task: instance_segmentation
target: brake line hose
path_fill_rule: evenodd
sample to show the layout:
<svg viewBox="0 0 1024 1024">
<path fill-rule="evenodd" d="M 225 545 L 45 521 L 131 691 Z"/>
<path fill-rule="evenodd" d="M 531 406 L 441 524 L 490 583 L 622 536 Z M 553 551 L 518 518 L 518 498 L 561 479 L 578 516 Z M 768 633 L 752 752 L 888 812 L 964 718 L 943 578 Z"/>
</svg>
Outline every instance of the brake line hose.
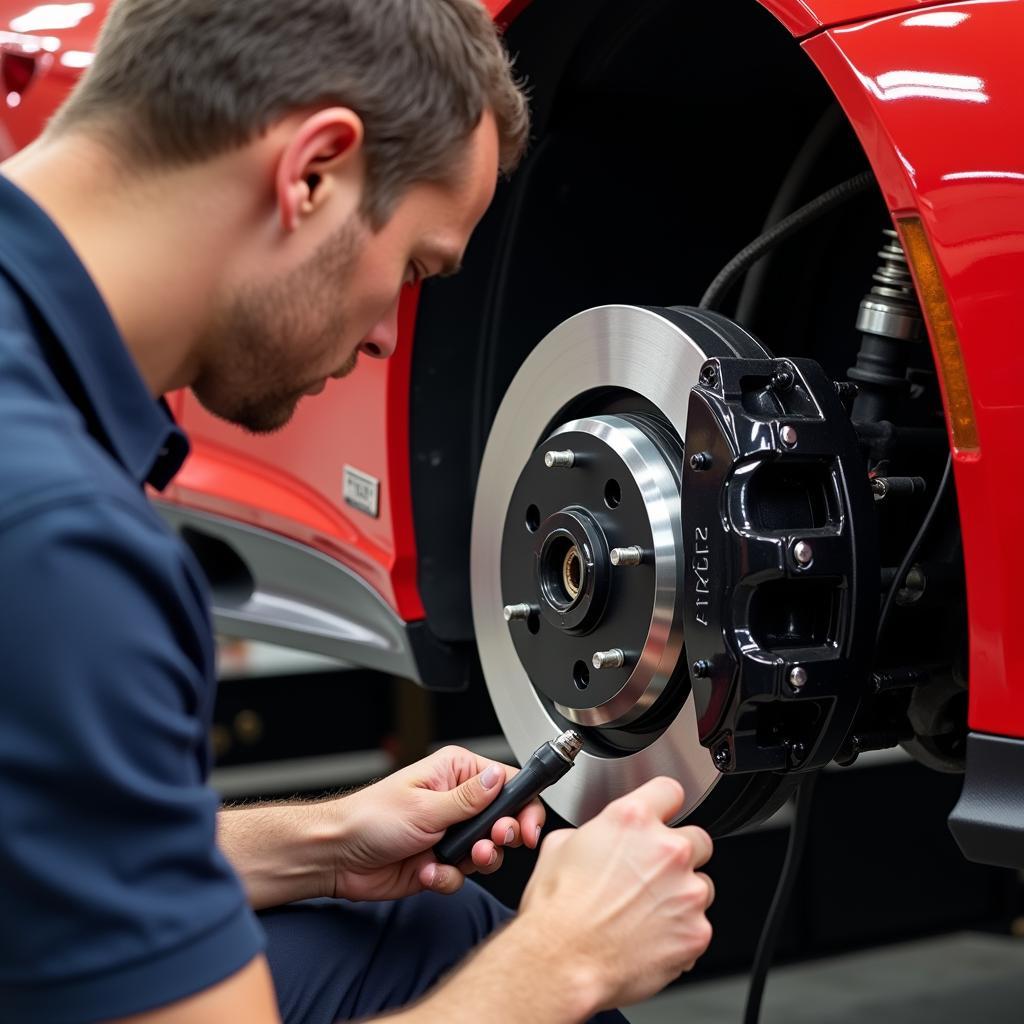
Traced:
<svg viewBox="0 0 1024 1024">
<path fill-rule="evenodd" d="M 719 273 L 706 290 L 699 303 L 701 309 L 717 309 L 741 277 L 770 250 L 826 214 L 844 205 L 852 199 L 875 187 L 875 180 L 871 171 L 865 171 L 833 187 L 790 214 L 757 238 L 737 254 Z"/>
</svg>

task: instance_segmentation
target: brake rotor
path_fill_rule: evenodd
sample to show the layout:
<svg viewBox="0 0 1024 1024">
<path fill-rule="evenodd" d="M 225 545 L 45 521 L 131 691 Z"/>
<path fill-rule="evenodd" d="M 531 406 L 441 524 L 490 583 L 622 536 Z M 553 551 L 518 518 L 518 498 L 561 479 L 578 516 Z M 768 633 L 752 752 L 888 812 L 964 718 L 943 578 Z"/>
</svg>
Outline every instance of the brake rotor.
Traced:
<svg viewBox="0 0 1024 1024">
<path fill-rule="evenodd" d="M 587 743 L 573 770 L 544 796 L 559 815 L 576 825 L 597 813 L 611 800 L 662 774 L 678 779 L 686 790 L 685 804 L 675 823 L 688 819 L 721 835 L 770 813 L 785 799 L 794 782 L 790 776 L 771 773 L 723 775 L 700 740 L 683 634 L 684 512 L 679 503 L 689 393 L 708 358 L 768 358 L 758 341 L 729 320 L 703 311 L 607 306 L 585 311 L 557 327 L 533 351 L 511 384 L 496 417 L 482 463 L 473 518 L 471 561 L 473 614 L 485 679 L 503 730 L 520 762 L 564 728 L 579 728 Z"/>
</svg>

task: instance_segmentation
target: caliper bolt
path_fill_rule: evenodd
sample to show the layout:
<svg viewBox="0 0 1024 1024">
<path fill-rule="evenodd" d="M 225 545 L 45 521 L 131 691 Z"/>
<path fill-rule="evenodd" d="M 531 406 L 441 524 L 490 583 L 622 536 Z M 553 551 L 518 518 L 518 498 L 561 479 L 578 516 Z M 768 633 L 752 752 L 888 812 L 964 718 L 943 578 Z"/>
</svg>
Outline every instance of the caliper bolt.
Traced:
<svg viewBox="0 0 1024 1024">
<path fill-rule="evenodd" d="M 643 560 L 643 549 L 639 546 L 630 546 L 613 548 L 609 553 L 609 557 L 612 565 L 618 567 L 628 567 L 637 566 L 641 564 Z"/>
<path fill-rule="evenodd" d="M 697 678 L 705 678 L 709 676 L 712 668 L 711 662 L 705 659 L 701 659 L 694 662 L 691 669 L 692 675 Z"/>
<path fill-rule="evenodd" d="M 813 559 L 813 549 L 809 543 L 801 540 L 796 543 L 793 548 L 793 557 L 796 563 L 801 567 L 806 567 L 810 565 Z"/>
<path fill-rule="evenodd" d="M 800 689 L 808 682 L 808 674 L 805 668 L 801 666 L 796 666 L 791 669 L 788 677 L 790 685 L 796 689 Z"/>
<path fill-rule="evenodd" d="M 730 750 L 727 744 L 723 744 L 714 750 L 713 755 L 713 760 L 715 765 L 718 770 L 723 771 L 730 766 L 732 759 Z"/>
<path fill-rule="evenodd" d="M 504 617 L 506 622 L 519 621 L 527 620 L 535 610 L 530 604 L 522 603 L 505 606 L 503 610 Z"/>
<path fill-rule="evenodd" d="M 783 392 L 787 391 L 793 386 L 795 379 L 794 375 L 791 370 L 785 368 L 781 368 L 772 375 L 771 382 L 772 389 L 778 392 Z"/>
<path fill-rule="evenodd" d="M 575 453 L 571 450 L 565 450 L 563 451 L 547 451 L 544 457 L 544 461 L 547 468 L 572 468 L 575 464 Z"/>
<path fill-rule="evenodd" d="M 699 452 L 692 455 L 689 460 L 691 468 L 696 471 L 701 471 L 709 469 L 712 464 L 712 457 L 710 453 L 706 452 Z"/>
<path fill-rule="evenodd" d="M 699 380 L 701 384 L 707 387 L 714 387 L 717 381 L 718 375 L 715 366 L 707 366 L 701 371 Z"/>
<path fill-rule="evenodd" d="M 594 669 L 619 668 L 623 666 L 625 662 L 625 653 L 620 649 L 614 649 L 607 651 L 599 651 L 594 654 L 592 660 Z"/>
<path fill-rule="evenodd" d="M 784 425 L 780 431 L 780 437 L 784 445 L 790 449 L 796 446 L 798 439 L 797 430 L 791 425 Z"/>
</svg>

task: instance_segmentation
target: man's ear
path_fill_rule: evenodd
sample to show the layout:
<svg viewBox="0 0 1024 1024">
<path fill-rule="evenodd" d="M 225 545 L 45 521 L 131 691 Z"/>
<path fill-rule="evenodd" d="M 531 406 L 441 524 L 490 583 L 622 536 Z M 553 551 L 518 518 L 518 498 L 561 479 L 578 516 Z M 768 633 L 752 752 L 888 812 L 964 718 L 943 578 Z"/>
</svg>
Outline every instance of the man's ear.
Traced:
<svg viewBox="0 0 1024 1024">
<path fill-rule="evenodd" d="M 363 123 L 358 114 L 348 108 L 336 107 L 321 110 L 302 121 L 291 135 L 279 159 L 276 176 L 276 195 L 282 226 L 286 232 L 291 232 L 324 201 L 333 184 L 330 175 L 339 171 L 346 163 L 356 168 L 364 137 Z"/>
</svg>

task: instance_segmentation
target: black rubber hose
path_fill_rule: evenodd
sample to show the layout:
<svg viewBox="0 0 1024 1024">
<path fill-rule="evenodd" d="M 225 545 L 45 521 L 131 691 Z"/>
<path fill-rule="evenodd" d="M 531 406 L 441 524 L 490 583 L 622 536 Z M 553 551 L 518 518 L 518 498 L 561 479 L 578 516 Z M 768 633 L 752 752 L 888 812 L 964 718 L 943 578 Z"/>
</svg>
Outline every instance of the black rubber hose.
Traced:
<svg viewBox="0 0 1024 1024">
<path fill-rule="evenodd" d="M 767 232 L 793 211 L 814 169 L 818 166 L 827 147 L 831 144 L 842 121 L 841 109 L 834 103 L 826 109 L 809 133 L 781 183 L 762 227 L 762 233 Z M 747 274 L 737 302 L 734 319 L 743 324 L 748 324 L 757 313 L 766 280 L 771 267 L 771 254 L 767 254 Z"/>
<path fill-rule="evenodd" d="M 712 282 L 700 300 L 699 307 L 703 309 L 716 309 L 746 271 L 773 248 L 815 221 L 875 186 L 875 180 L 871 172 L 864 172 L 835 186 L 786 217 L 774 227 L 760 236 L 738 253 L 720 272 Z"/>
<path fill-rule="evenodd" d="M 768 971 L 771 965 L 778 937 L 795 883 L 806 844 L 814 791 L 818 775 L 817 771 L 807 774 L 801 781 L 795 799 L 795 812 L 782 870 L 758 944 L 755 956 L 744 1015 L 744 1024 L 758 1024 L 762 1000 Z"/>
</svg>

